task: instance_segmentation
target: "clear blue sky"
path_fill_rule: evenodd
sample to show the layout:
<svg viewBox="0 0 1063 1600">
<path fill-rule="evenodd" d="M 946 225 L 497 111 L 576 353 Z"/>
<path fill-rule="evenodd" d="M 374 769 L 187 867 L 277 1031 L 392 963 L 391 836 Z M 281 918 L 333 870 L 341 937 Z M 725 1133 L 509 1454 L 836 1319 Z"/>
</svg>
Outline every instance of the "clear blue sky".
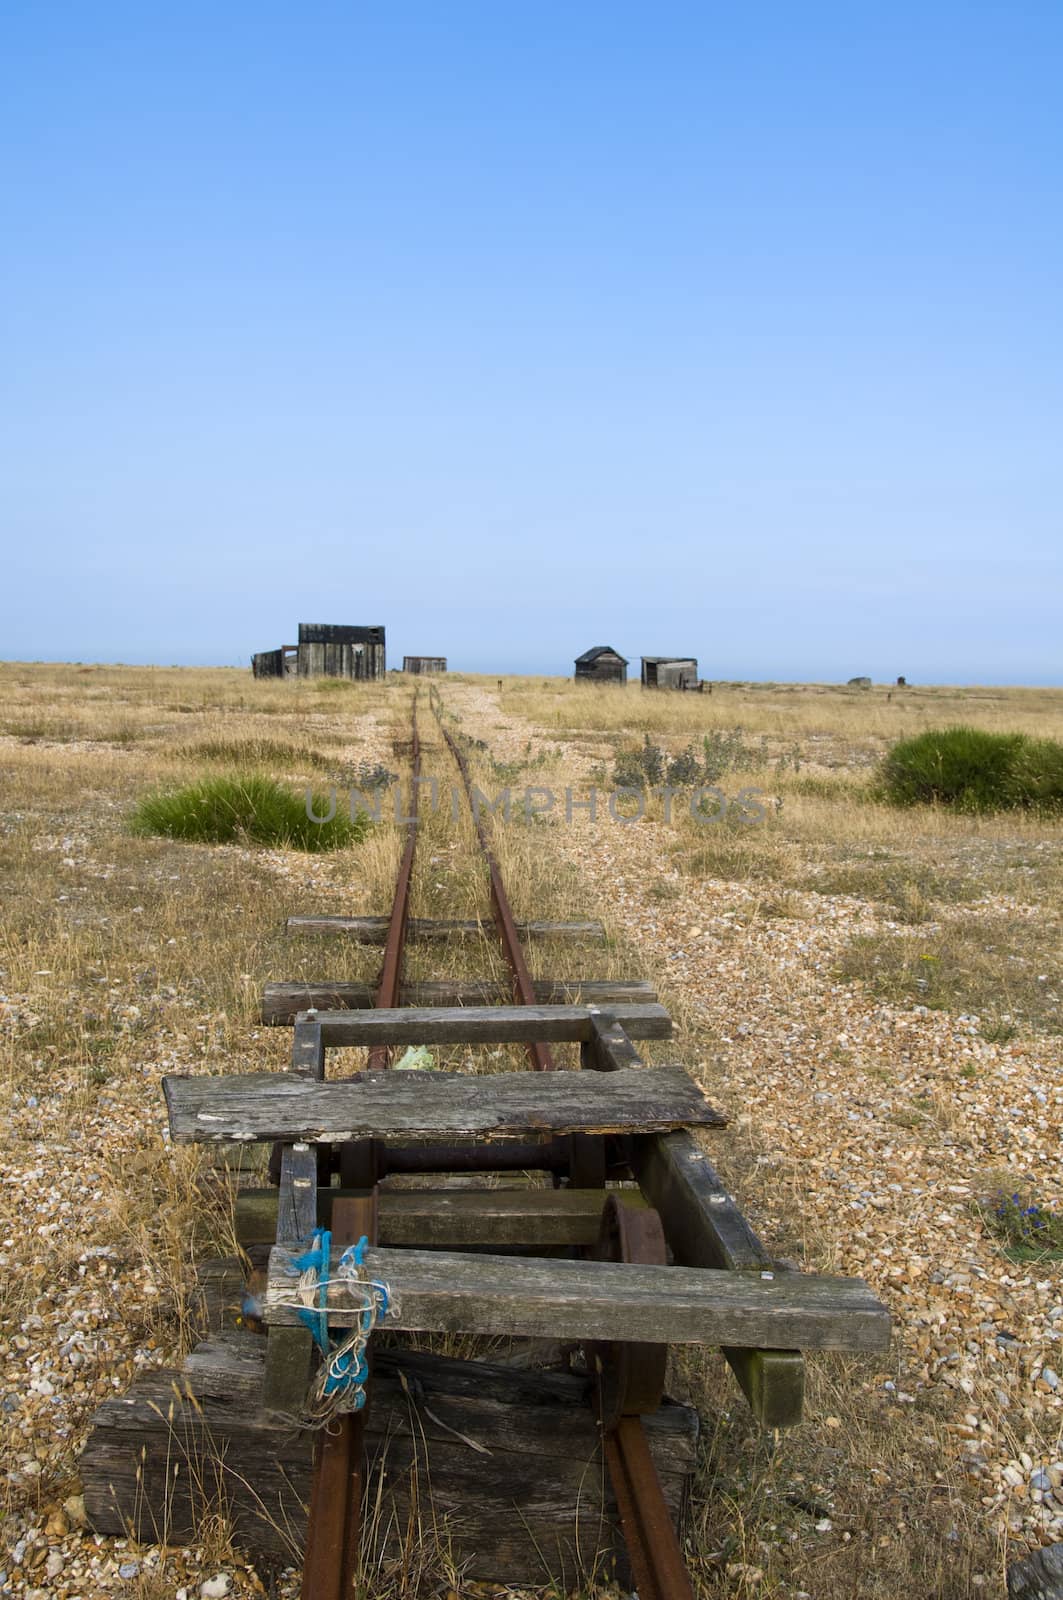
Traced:
<svg viewBox="0 0 1063 1600">
<path fill-rule="evenodd" d="M 0 657 L 227 663 L 293 638 L 298 620 L 387 624 L 390 654 L 446 652 L 455 668 L 564 671 L 585 647 L 608 641 L 626 654 L 696 652 L 705 677 L 1063 682 L 1059 619 L 1063 538 L 1063 6 L 1058 1 L 766 0 L 761 5 L 562 3 L 119 4 L 7 0 L 0 11 L 0 529 Z"/>
</svg>

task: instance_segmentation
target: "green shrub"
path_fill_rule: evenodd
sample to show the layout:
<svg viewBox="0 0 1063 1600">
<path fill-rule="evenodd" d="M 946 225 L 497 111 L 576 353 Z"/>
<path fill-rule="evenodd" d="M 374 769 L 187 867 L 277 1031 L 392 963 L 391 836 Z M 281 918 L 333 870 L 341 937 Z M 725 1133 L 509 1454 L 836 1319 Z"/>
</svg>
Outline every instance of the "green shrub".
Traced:
<svg viewBox="0 0 1063 1600">
<path fill-rule="evenodd" d="M 740 728 L 728 732 L 716 731 L 703 737 L 701 752 L 693 741 L 674 756 L 651 740 L 648 733 L 644 735 L 642 747 L 616 751 L 612 779 L 616 786 L 637 789 L 651 789 L 664 783 L 673 788 L 696 788 L 702 785 L 714 785 L 727 773 L 753 769 L 768 763 L 766 740 L 757 746 L 747 744 Z"/>
<path fill-rule="evenodd" d="M 931 731 L 897 743 L 879 766 L 876 795 L 895 805 L 944 804 L 967 813 L 984 813 L 1014 808 L 1057 810 L 1063 808 L 1063 745 L 1048 739 L 1034 739 L 1022 734 L 1002 734 L 961 726 Z"/>
<path fill-rule="evenodd" d="M 767 765 L 766 740 L 762 739 L 760 746 L 747 745 L 743 737 L 743 730 L 739 727 L 729 731 L 715 730 L 703 738 L 704 759 L 703 764 L 704 781 L 712 785 L 728 773 L 752 770 L 761 765 Z"/>
<path fill-rule="evenodd" d="M 666 754 L 659 746 L 653 743 L 647 732 L 642 747 L 616 752 L 612 780 L 618 788 L 642 789 L 651 788 L 664 782 Z"/>
<path fill-rule="evenodd" d="M 353 819 L 337 804 L 336 815 L 327 822 L 316 822 L 308 815 L 305 796 L 264 776 L 251 774 L 237 777 L 211 777 L 181 788 L 144 797 L 137 806 L 132 819 L 133 832 L 207 843 L 237 842 L 291 847 L 315 852 L 334 849 L 358 842 L 368 830 L 369 818 L 359 813 Z M 315 816 L 328 817 L 330 798 L 319 794 L 312 797 Z"/>
</svg>

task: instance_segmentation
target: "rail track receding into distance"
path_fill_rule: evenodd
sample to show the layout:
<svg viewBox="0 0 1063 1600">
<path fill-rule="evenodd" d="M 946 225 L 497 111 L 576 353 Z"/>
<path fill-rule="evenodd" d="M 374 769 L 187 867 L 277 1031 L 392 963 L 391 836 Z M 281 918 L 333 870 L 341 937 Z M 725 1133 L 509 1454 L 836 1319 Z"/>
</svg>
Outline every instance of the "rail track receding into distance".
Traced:
<svg viewBox="0 0 1063 1600">
<path fill-rule="evenodd" d="M 791 1426 L 802 1412 L 805 1349 L 880 1350 L 889 1339 L 889 1315 L 862 1282 L 781 1271 L 752 1231 L 690 1130 L 726 1123 L 680 1066 L 647 1066 L 634 1041 L 669 1037 L 672 1023 L 644 980 L 533 981 L 486 822 L 475 806 L 468 754 L 444 725 L 437 696 L 431 702 L 443 744 L 459 770 L 490 888 L 491 924 L 412 920 L 409 910 L 420 824 L 421 733 L 413 700 L 408 829 L 388 918 L 291 917 L 288 929 L 384 943 L 377 985 L 330 981 L 266 985 L 262 1019 L 293 1028 L 290 1071 L 164 1080 L 174 1140 L 272 1144 L 271 1187 L 238 1195 L 237 1228 L 248 1257 L 265 1266 L 264 1332 L 218 1330 L 191 1354 L 163 1413 L 157 1374 L 99 1412 L 83 1461 L 87 1508 L 99 1531 L 194 1533 L 207 1480 L 222 1497 L 244 1543 L 274 1556 L 303 1551 L 303 1596 L 331 1600 L 352 1595 L 368 1539 L 395 1548 L 428 1524 L 479 1577 L 524 1583 L 611 1567 L 633 1582 L 642 1600 L 692 1597 L 680 1534 L 697 1417 L 663 1397 L 669 1343 L 718 1344 L 763 1427 Z M 487 933 L 492 924 L 512 979 L 512 1004 L 496 982 L 448 978 L 403 982 L 410 940 Z M 580 1371 L 557 1372 L 417 1351 L 399 1333 L 549 1341 L 582 1348 Z M 521 1045 L 531 1071 L 390 1070 L 397 1047 L 440 1048 Z M 339 1078 L 327 1070 L 337 1050 L 365 1049 L 365 1069 Z M 579 1069 L 559 1067 L 550 1046 L 579 1044 Z M 213 1462 L 208 1473 L 171 1470 L 182 1455 Z M 223 1263 L 211 1281 L 224 1292 L 234 1273 Z M 573 929 L 541 922 L 539 937 L 561 936 Z M 600 927 L 573 924 L 584 941 Z"/>
</svg>

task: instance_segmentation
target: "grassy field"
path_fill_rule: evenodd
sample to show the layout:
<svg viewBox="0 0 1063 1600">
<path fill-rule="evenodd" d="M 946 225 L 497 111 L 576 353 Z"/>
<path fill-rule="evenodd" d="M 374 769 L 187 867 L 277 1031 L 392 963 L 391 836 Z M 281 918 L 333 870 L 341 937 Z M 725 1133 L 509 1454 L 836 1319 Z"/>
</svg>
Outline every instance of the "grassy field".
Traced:
<svg viewBox="0 0 1063 1600">
<path fill-rule="evenodd" d="M 890 1301 L 898 1326 L 887 1363 L 814 1362 L 808 1423 L 789 1438 L 759 1439 L 717 1355 L 684 1356 L 672 1378 L 706 1417 L 704 1457 L 694 1502 L 692 1564 L 704 1595 L 874 1596 L 1000 1594 L 1006 1555 L 1061 1533 L 1052 1496 L 1032 1475 L 1059 1462 L 1063 1411 L 1054 1386 L 1063 1304 L 1057 1257 L 995 1217 L 995 1195 L 1016 1192 L 1056 1216 L 1061 1105 L 1060 824 L 1024 817 L 972 818 L 883 807 L 870 796 L 874 764 L 898 736 L 954 722 L 1063 738 L 1063 691 L 716 685 L 711 695 L 650 694 L 543 679 L 441 679 L 447 725 L 466 738 L 480 788 L 514 793 L 512 822 L 494 824 L 497 847 L 518 916 L 603 916 L 611 935 L 606 949 L 529 949 L 538 975 L 654 978 L 681 1028 L 664 1053 L 687 1061 L 734 1119 L 714 1154 L 772 1249 L 809 1265 L 865 1274 Z M 10 1110 L 3 1159 L 0 1331 L 6 1471 L 0 1505 L 15 1593 L 41 1588 L 50 1556 L 62 1551 L 70 1594 L 163 1595 L 223 1564 L 239 1594 L 257 1591 L 222 1529 L 192 1557 L 97 1547 L 60 1508 L 77 1494 L 77 1452 L 94 1407 L 147 1365 L 177 1359 L 191 1338 L 195 1258 L 231 1246 L 227 1205 L 214 1173 L 163 1137 L 162 1074 L 284 1065 L 286 1035 L 257 1025 L 261 984 L 275 978 L 373 978 L 380 952 L 281 936 L 287 912 L 386 910 L 402 839 L 389 815 L 358 844 L 326 854 L 137 837 L 128 826 L 136 802 L 157 787 L 255 771 L 301 787 L 350 789 L 375 773 L 407 773 L 410 684 L 254 683 L 245 671 L 12 665 L 0 666 L 0 1084 Z M 765 821 L 708 823 L 684 802 L 649 796 L 639 824 L 614 823 L 605 807 L 617 763 L 647 740 L 669 761 L 710 739 L 724 793 L 758 789 Z M 426 771 L 440 775 L 445 803 L 424 822 L 413 914 L 463 916 L 486 909 L 486 884 L 465 813 L 448 812 L 453 773 L 422 700 Z M 503 975 L 493 945 L 411 952 L 410 976 Z M 556 792 L 551 812 L 527 819 L 520 801 L 526 784 Z M 564 790 L 584 801 L 597 788 L 601 814 L 564 821 Z"/>
</svg>

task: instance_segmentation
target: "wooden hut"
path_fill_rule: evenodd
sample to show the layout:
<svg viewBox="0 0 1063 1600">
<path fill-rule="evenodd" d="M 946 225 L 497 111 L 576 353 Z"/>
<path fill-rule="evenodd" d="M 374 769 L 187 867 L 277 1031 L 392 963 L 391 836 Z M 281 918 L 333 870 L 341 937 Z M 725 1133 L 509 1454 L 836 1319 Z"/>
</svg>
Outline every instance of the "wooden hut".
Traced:
<svg viewBox="0 0 1063 1600">
<path fill-rule="evenodd" d="M 301 677 L 328 676 L 359 680 L 384 678 L 386 672 L 385 627 L 299 623 L 298 672 Z"/>
<path fill-rule="evenodd" d="M 403 672 L 416 675 L 437 674 L 447 673 L 447 661 L 445 657 L 433 656 L 403 656 Z"/>
<path fill-rule="evenodd" d="M 699 688 L 698 667 L 696 658 L 686 658 L 652 656 L 641 658 L 641 683 L 644 688 L 665 688 L 683 690 L 695 690 Z"/>
<path fill-rule="evenodd" d="M 364 626 L 300 623 L 298 630 L 298 644 L 258 653 L 252 656 L 253 675 L 257 678 L 294 676 L 305 677 L 338 677 L 353 680 L 382 679 L 386 671 L 385 630 L 383 626 Z"/>
<path fill-rule="evenodd" d="M 252 656 L 252 670 L 254 678 L 283 677 L 296 675 L 298 668 L 298 645 L 286 645 L 276 649 L 257 653 Z"/>
<path fill-rule="evenodd" d="M 628 661 L 610 646 L 598 646 L 587 650 L 575 660 L 575 681 L 580 682 L 599 682 L 626 683 Z"/>
</svg>

